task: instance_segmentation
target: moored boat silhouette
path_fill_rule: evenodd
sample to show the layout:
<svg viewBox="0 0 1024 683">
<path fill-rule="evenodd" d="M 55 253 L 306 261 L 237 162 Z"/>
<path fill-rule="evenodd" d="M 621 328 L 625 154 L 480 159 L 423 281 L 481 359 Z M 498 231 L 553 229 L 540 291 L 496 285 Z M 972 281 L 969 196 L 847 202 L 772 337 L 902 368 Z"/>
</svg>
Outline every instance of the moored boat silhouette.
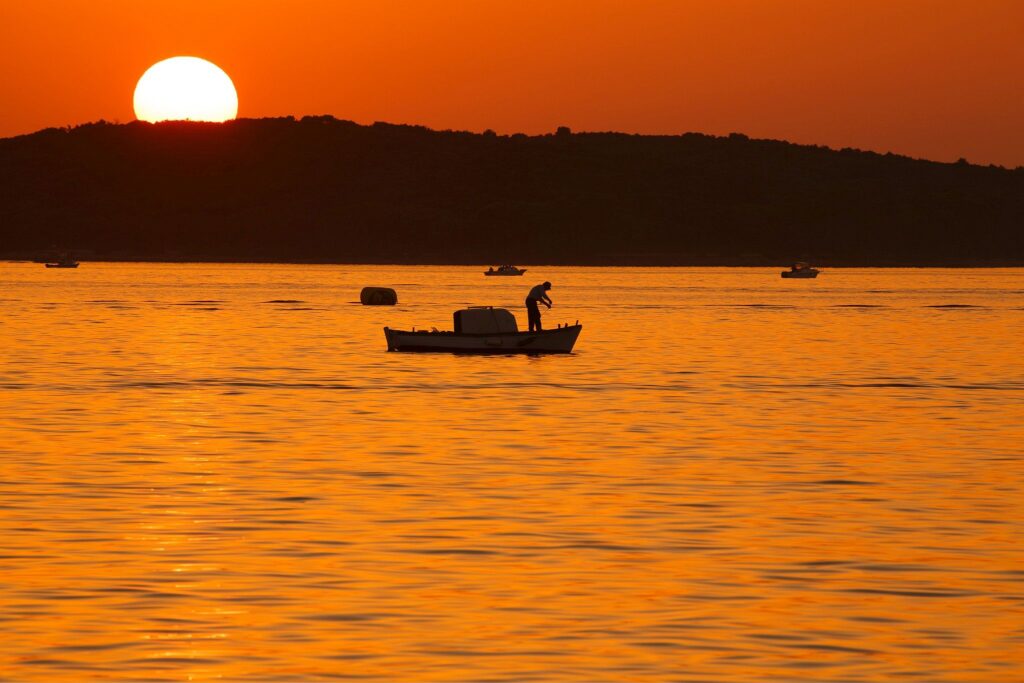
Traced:
<svg viewBox="0 0 1024 683">
<path fill-rule="evenodd" d="M 520 276 L 524 274 L 527 269 L 521 269 L 511 265 L 502 265 L 495 269 L 493 267 L 484 272 L 484 276 Z"/>
<path fill-rule="evenodd" d="M 788 279 L 807 279 L 816 278 L 820 271 L 812 267 L 807 262 L 798 262 L 791 266 L 790 271 L 782 271 L 781 277 Z"/>
</svg>

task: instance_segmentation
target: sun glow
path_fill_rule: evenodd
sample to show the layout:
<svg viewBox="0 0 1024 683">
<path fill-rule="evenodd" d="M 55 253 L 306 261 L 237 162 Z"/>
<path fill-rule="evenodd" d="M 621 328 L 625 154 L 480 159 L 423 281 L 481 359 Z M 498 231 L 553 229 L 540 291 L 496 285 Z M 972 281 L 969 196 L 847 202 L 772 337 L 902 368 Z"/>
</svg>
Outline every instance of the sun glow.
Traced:
<svg viewBox="0 0 1024 683">
<path fill-rule="evenodd" d="M 238 106 L 237 93 L 231 80 L 223 70 L 209 61 L 194 57 L 179 56 L 164 60 L 151 66 L 138 81 L 133 98 L 135 115 L 139 120 L 151 122 L 170 120 L 185 120 L 220 122 L 236 118 Z"/>
</svg>

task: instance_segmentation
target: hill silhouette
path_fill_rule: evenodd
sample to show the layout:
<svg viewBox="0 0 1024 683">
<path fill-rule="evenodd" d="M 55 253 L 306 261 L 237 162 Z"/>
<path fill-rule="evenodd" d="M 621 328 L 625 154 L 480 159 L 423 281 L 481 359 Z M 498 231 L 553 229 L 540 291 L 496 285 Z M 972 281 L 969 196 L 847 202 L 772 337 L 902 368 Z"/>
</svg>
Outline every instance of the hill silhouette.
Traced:
<svg viewBox="0 0 1024 683">
<path fill-rule="evenodd" d="M 236 120 L 228 123 L 92 124 L 0 140 L 0 255 L 25 258 L 67 248 L 87 257 L 120 259 L 409 263 L 518 263 L 646 265 L 777 264 L 803 258 L 824 265 L 1024 265 L 1024 170 L 932 162 L 847 149 L 839 151 L 734 135 L 643 136 L 613 133 L 574 133 L 566 129 L 544 136 L 476 134 L 379 123 L 365 126 L 328 117 Z"/>
</svg>

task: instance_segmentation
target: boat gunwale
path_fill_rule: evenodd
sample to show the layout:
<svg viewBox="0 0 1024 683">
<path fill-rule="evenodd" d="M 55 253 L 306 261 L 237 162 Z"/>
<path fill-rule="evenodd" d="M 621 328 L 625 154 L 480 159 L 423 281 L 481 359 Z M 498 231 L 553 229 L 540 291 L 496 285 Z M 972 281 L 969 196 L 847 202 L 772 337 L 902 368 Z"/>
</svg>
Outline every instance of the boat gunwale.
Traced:
<svg viewBox="0 0 1024 683">
<path fill-rule="evenodd" d="M 436 353 L 443 353 L 461 355 L 539 355 L 560 354 L 567 355 L 575 353 L 572 349 L 566 350 L 555 350 L 528 348 L 517 349 L 499 348 L 444 348 L 433 346 L 416 346 L 404 345 L 400 348 L 387 350 L 391 352 Z"/>
<path fill-rule="evenodd" d="M 418 330 L 412 331 L 395 329 L 385 326 L 384 329 L 386 333 L 430 336 L 481 338 L 508 337 L 514 338 L 519 337 L 563 333 L 569 330 L 582 329 L 582 324 L 576 324 L 530 332 L 530 331 L 475 333 L 456 332 L 448 330 L 440 331 Z"/>
</svg>

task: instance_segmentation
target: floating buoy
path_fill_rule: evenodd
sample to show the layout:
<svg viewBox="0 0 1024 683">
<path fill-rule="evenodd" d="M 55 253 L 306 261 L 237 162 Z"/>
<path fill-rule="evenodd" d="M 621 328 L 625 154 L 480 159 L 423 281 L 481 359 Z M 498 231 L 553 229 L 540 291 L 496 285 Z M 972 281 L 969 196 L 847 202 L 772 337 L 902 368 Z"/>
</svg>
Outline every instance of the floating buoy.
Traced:
<svg viewBox="0 0 1024 683">
<path fill-rule="evenodd" d="M 397 294 L 394 289 L 382 287 L 366 287 L 361 290 L 360 300 L 363 305 L 396 305 L 398 301 Z"/>
</svg>

